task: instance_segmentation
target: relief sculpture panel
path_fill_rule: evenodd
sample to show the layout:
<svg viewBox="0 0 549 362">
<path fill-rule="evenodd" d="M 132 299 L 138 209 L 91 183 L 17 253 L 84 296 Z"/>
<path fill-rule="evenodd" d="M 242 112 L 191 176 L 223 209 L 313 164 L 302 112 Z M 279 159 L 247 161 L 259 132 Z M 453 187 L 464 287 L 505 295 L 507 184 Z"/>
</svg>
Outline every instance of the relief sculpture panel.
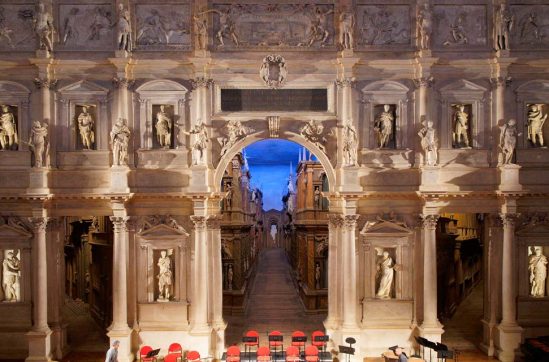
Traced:
<svg viewBox="0 0 549 362">
<path fill-rule="evenodd" d="M 59 7 L 59 40 L 64 49 L 68 50 L 75 49 L 98 50 L 107 50 L 113 48 L 113 25 L 115 21 L 115 17 L 113 14 L 113 9 L 111 4 L 88 4 L 84 5 L 76 4 L 61 4 Z"/>
<path fill-rule="evenodd" d="M 487 45 L 487 27 L 486 23 L 487 15 L 486 6 L 482 5 L 465 5 L 461 6 L 451 5 L 436 5 L 434 8 L 434 30 L 433 34 L 435 46 L 444 48 L 481 47 Z"/>
<path fill-rule="evenodd" d="M 35 38 L 36 38 L 33 28 L 33 20 L 35 12 L 34 5 L 33 3 L 14 5 L 8 4 L 0 6 L 0 51 L 10 51 L 15 48 L 20 51 L 30 51 L 36 48 Z"/>
<path fill-rule="evenodd" d="M 357 5 L 357 24 L 358 44 L 364 46 L 411 45 L 411 34 L 410 7 L 407 5 Z"/>
<path fill-rule="evenodd" d="M 549 46 L 549 19 L 549 5 L 511 5 L 511 14 L 513 22 L 513 27 L 511 31 L 511 42 L 512 46 L 527 47 L 535 45 L 537 46 L 542 45 L 546 47 Z"/>
<path fill-rule="evenodd" d="M 190 8 L 188 4 L 137 4 L 135 9 L 136 17 L 136 43 L 138 48 L 144 50 L 160 50 L 168 48 L 187 50 L 191 48 L 191 33 Z"/>
</svg>

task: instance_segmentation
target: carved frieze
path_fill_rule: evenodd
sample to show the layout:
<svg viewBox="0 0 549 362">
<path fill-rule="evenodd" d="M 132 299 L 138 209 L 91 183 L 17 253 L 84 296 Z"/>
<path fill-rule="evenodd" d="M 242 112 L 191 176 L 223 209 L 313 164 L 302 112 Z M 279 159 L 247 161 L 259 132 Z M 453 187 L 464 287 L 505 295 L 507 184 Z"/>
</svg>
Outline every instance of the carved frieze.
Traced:
<svg viewBox="0 0 549 362">
<path fill-rule="evenodd" d="M 487 44 L 487 10 L 485 5 L 434 5 L 434 28 L 433 37 L 434 45 L 439 48 L 447 48 L 482 47 Z"/>
<path fill-rule="evenodd" d="M 549 46 L 549 40 L 546 34 L 547 24 L 545 19 L 547 19 L 549 15 L 549 5 L 543 4 L 545 5 L 517 5 L 519 4 L 510 6 L 510 7 L 514 25 L 511 30 L 511 44 L 512 48 L 518 47 L 522 48 L 543 46 L 545 47 Z"/>
<path fill-rule="evenodd" d="M 135 39 L 137 48 L 144 50 L 163 50 L 170 48 L 186 50 L 190 49 L 192 44 L 191 31 L 190 8 L 189 4 L 158 4 L 136 4 L 135 10 L 136 26 L 136 34 Z"/>
<path fill-rule="evenodd" d="M 33 19 L 36 11 L 33 2 L 26 4 L 2 4 L 0 7 L 0 51 L 13 51 L 14 48 L 20 51 L 27 51 L 37 49 L 36 36 L 34 30 L 34 26 Z"/>
<path fill-rule="evenodd" d="M 58 9 L 59 19 L 59 45 L 65 50 L 79 49 L 88 50 L 107 50 L 113 48 L 113 29 L 112 25 L 116 20 L 111 3 L 99 4 L 81 4 L 76 2 L 67 4 L 60 4 Z"/>
<path fill-rule="evenodd" d="M 411 45 L 411 36 L 410 5 L 369 5 L 357 5 L 356 9 L 357 23 L 356 29 L 358 37 L 358 45 L 370 47 L 373 46 L 387 46 L 394 45 L 400 47 L 404 45 Z"/>
</svg>

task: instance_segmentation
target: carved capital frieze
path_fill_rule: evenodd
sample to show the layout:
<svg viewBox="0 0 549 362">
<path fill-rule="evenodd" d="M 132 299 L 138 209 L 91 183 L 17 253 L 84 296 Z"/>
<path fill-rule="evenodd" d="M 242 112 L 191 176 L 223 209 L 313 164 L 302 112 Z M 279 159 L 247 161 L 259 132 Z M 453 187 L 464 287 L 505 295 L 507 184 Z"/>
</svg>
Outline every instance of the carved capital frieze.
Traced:
<svg viewBox="0 0 549 362">
<path fill-rule="evenodd" d="M 422 224 L 424 229 L 433 230 L 435 230 L 440 215 L 430 214 L 426 215 L 419 215 L 422 220 Z"/>
<path fill-rule="evenodd" d="M 500 87 L 509 87 L 512 82 L 512 77 L 508 76 L 509 77 L 495 77 L 490 79 L 490 83 L 491 83 L 493 89 L 496 89 Z"/>
<path fill-rule="evenodd" d="M 124 217 L 110 216 L 109 218 L 113 224 L 114 231 L 115 235 L 116 233 L 120 233 L 128 231 L 128 223 L 129 217 Z"/>
<path fill-rule="evenodd" d="M 352 229 L 356 228 L 357 222 L 359 218 L 359 215 L 345 215 L 344 218 L 344 226 L 348 229 Z"/>
<path fill-rule="evenodd" d="M 57 79 L 51 79 L 47 77 L 36 77 L 33 81 L 37 89 L 41 89 L 43 88 L 53 90 L 56 88 L 58 81 Z"/>
<path fill-rule="evenodd" d="M 211 215 L 206 218 L 206 225 L 208 229 L 220 229 L 220 224 L 222 219 L 222 215 Z"/>
<path fill-rule="evenodd" d="M 132 80 L 127 78 L 115 76 L 112 80 L 112 83 L 115 88 L 124 88 L 128 89 L 128 88 L 132 87 L 135 82 L 135 80 Z"/>
<path fill-rule="evenodd" d="M 32 226 L 34 232 L 36 233 L 41 232 L 45 232 L 50 218 L 46 217 L 30 217 L 32 218 L 28 218 L 28 220 Z M 23 224 L 19 224 L 17 225 L 21 225 L 21 229 Z"/>
<path fill-rule="evenodd" d="M 203 77 L 197 77 L 191 80 L 192 87 L 193 89 L 197 89 L 203 87 L 210 87 L 214 83 L 212 79 Z"/>
<path fill-rule="evenodd" d="M 430 77 L 422 77 L 414 79 L 413 80 L 415 87 L 418 88 L 424 87 L 425 88 L 430 88 L 434 83 L 434 77 L 432 76 L 428 76 Z"/>
<path fill-rule="evenodd" d="M 353 87 L 356 85 L 356 81 L 354 77 L 350 78 L 348 77 L 344 77 L 346 78 L 342 78 L 335 81 L 335 83 L 337 86 L 342 88 L 347 87 Z"/>
<path fill-rule="evenodd" d="M 514 228 L 520 215 L 521 214 L 513 213 L 500 213 L 499 215 L 501 219 L 504 228 Z"/>
<path fill-rule="evenodd" d="M 269 127 L 269 134 L 271 138 L 277 138 L 279 137 L 280 123 L 280 117 L 278 116 L 268 116 L 267 119 Z"/>
<path fill-rule="evenodd" d="M 332 227 L 340 227 L 344 225 L 345 219 L 343 215 L 341 214 L 335 213 L 332 213 L 328 214 L 329 225 Z"/>
<path fill-rule="evenodd" d="M 206 217 L 204 216 L 200 216 L 192 215 L 194 216 L 190 216 L 190 218 L 194 225 L 196 230 L 204 230 L 206 227 Z"/>
</svg>

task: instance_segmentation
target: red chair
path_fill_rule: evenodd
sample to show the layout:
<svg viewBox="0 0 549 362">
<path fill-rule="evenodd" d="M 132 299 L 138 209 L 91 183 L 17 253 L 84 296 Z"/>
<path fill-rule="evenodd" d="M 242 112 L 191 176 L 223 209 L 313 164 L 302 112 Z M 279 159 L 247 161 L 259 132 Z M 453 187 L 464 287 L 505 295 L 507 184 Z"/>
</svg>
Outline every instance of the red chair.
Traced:
<svg viewBox="0 0 549 362">
<path fill-rule="evenodd" d="M 324 337 L 325 335 L 323 331 L 317 330 L 312 333 L 312 345 L 315 346 L 323 352 L 326 345 L 326 342 L 324 341 L 320 341 L 316 340 L 316 337 Z"/>
<path fill-rule="evenodd" d="M 146 345 L 141 347 L 139 355 L 140 357 L 140 361 L 143 362 L 156 362 L 158 358 L 154 357 L 147 357 L 148 353 L 152 351 L 153 350 L 152 347 Z"/>
<path fill-rule="evenodd" d="M 238 346 L 234 345 L 232 346 L 230 346 L 227 350 L 227 355 L 226 362 L 239 362 L 240 360 L 240 350 Z"/>
<path fill-rule="evenodd" d="M 292 339 L 291 346 L 297 347 L 299 349 L 300 355 L 303 347 L 304 349 L 306 342 L 304 341 L 302 342 L 294 341 L 295 336 L 296 337 L 306 337 L 306 335 L 301 331 L 294 331 L 292 334 Z"/>
<path fill-rule="evenodd" d="M 200 356 L 199 352 L 195 351 L 189 351 L 186 356 L 186 361 L 189 362 L 199 362 L 200 360 Z"/>
<path fill-rule="evenodd" d="M 286 350 L 286 362 L 298 362 L 300 361 L 300 357 L 299 355 L 300 353 L 298 348 L 294 346 L 289 346 Z"/>
<path fill-rule="evenodd" d="M 247 342 L 249 341 L 244 342 L 245 350 L 248 354 L 248 358 L 251 350 L 251 347 L 254 347 L 259 348 L 259 334 L 256 330 L 251 330 L 246 333 L 245 337 L 250 338 L 256 338 L 252 341 Z"/>
<path fill-rule="evenodd" d="M 275 359 L 276 359 L 278 348 L 280 347 L 281 351 L 283 346 L 283 341 L 282 339 L 283 337 L 281 332 L 276 330 L 269 333 L 269 337 L 276 336 L 280 336 L 281 340 L 279 341 L 271 341 L 271 338 L 269 338 L 269 348 L 272 349 L 274 348 Z"/>
<path fill-rule="evenodd" d="M 319 360 L 319 355 L 318 357 L 319 352 L 317 347 L 313 345 L 310 345 L 305 348 L 305 361 L 308 362 L 318 362 Z"/>
<path fill-rule="evenodd" d="M 257 361 L 266 362 L 270 362 L 271 360 L 270 354 L 270 350 L 268 347 L 262 346 L 264 347 L 259 347 L 257 350 Z"/>
<path fill-rule="evenodd" d="M 182 360 L 182 356 L 183 352 L 182 347 L 179 343 L 171 343 L 168 349 L 168 353 L 164 358 L 164 362 L 181 362 Z"/>
</svg>

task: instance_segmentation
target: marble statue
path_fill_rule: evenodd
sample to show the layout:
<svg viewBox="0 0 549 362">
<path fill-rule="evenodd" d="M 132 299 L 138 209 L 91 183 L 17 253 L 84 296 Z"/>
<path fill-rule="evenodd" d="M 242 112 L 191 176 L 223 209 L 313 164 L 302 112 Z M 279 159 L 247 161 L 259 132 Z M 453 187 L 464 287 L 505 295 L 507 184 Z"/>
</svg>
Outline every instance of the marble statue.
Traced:
<svg viewBox="0 0 549 362">
<path fill-rule="evenodd" d="M 527 117 L 527 122 L 528 132 L 527 137 L 535 147 L 536 146 L 544 147 L 543 128 L 545 122 L 547 118 L 547 114 L 543 114 L 542 104 L 533 104 L 529 106 Z"/>
<path fill-rule="evenodd" d="M 160 109 L 156 115 L 156 121 L 155 126 L 157 138 L 158 142 L 161 147 L 166 149 L 171 147 L 172 124 L 172 120 L 165 110 L 165 105 L 160 105 Z"/>
<path fill-rule="evenodd" d="M 91 150 L 95 142 L 94 120 L 92 114 L 88 112 L 88 106 L 82 106 L 82 112 L 78 116 L 77 121 L 81 139 L 84 149 Z"/>
<path fill-rule="evenodd" d="M 157 300 L 160 301 L 170 301 L 170 292 L 172 284 L 172 280 L 171 259 L 167 254 L 167 250 L 162 250 L 160 253 L 161 255 L 158 260 L 159 273 L 158 276 L 159 296 Z"/>
<path fill-rule="evenodd" d="M 300 135 L 312 143 L 320 149 L 323 153 L 327 153 L 324 144 L 327 140 L 322 135 L 324 128 L 321 122 L 316 121 L 311 119 L 300 129 Z"/>
<path fill-rule="evenodd" d="M 315 288 L 317 289 L 321 289 L 321 271 L 320 264 L 318 263 L 316 263 L 315 268 Z"/>
<path fill-rule="evenodd" d="M 131 132 L 129 128 L 125 119 L 119 118 L 113 126 L 110 134 L 110 138 L 113 154 L 113 166 L 119 166 L 128 164 L 128 148 Z"/>
<path fill-rule="evenodd" d="M 200 122 L 193 127 L 189 132 L 183 131 L 184 134 L 190 135 L 194 135 L 194 141 L 192 144 L 192 159 L 193 165 L 200 165 L 205 164 L 205 153 L 207 149 L 207 143 L 209 142 L 207 130 L 206 126 L 204 122 Z"/>
<path fill-rule="evenodd" d="M 40 49 L 44 49 L 49 52 L 53 52 L 53 48 L 54 40 L 56 33 L 54 26 L 54 22 L 52 14 L 47 11 L 45 7 L 44 3 L 40 2 L 37 8 L 37 12 L 34 19 L 34 28 L 36 35 L 39 40 L 40 45 Z"/>
<path fill-rule="evenodd" d="M 64 19 L 62 44 L 65 45 L 70 41 L 73 42 L 77 41 L 79 36 L 78 29 L 78 21 L 77 16 L 81 10 L 77 7 L 73 7 L 69 12 L 68 16 Z"/>
<path fill-rule="evenodd" d="M 433 127 L 433 121 L 429 120 L 427 121 L 422 121 L 423 127 L 418 133 L 420 138 L 421 146 L 424 152 L 425 160 L 425 164 L 429 166 L 434 166 L 437 164 L 438 156 L 438 140 L 436 135 L 436 131 Z"/>
<path fill-rule="evenodd" d="M 443 44 L 444 46 L 461 45 L 468 43 L 468 38 L 466 34 L 464 26 L 465 22 L 464 14 L 459 14 L 456 18 L 453 24 L 451 24 L 449 29 L 450 33 L 447 39 Z"/>
<path fill-rule="evenodd" d="M 357 166 L 358 136 L 355 128 L 351 120 L 347 120 L 344 125 L 343 130 L 343 146 L 344 166 Z"/>
<path fill-rule="evenodd" d="M 241 139 L 255 130 L 251 128 L 243 125 L 240 121 L 236 120 L 231 120 L 226 124 L 227 136 L 218 138 L 218 141 L 222 147 L 220 155 L 222 156 L 233 146 Z"/>
<path fill-rule="evenodd" d="M 422 50 L 426 50 L 431 48 L 431 38 L 433 22 L 432 19 L 432 14 L 428 2 L 419 10 L 418 17 L 418 28 L 419 48 Z"/>
<path fill-rule="evenodd" d="M 306 46 L 311 47 L 315 42 L 319 41 L 321 46 L 325 46 L 327 42 L 330 35 L 327 25 L 327 16 L 335 11 L 332 8 L 324 12 L 322 10 L 320 7 L 316 7 L 311 20 L 309 31 L 309 39 Z"/>
<path fill-rule="evenodd" d="M 228 182 L 228 183 L 225 184 L 224 190 L 225 194 L 224 201 L 224 208 L 225 210 L 229 210 L 232 209 L 233 193 L 233 189 L 232 184 Z"/>
<path fill-rule="evenodd" d="M 0 40 L 5 39 L 10 47 L 13 48 L 15 47 L 12 36 L 13 36 L 14 30 L 8 27 L 6 23 L 6 18 L 4 14 L 4 8 L 0 6 Z"/>
<path fill-rule="evenodd" d="M 507 9 L 506 4 L 502 3 L 495 13 L 494 20 L 494 48 L 497 50 L 508 50 L 509 48 L 510 33 L 512 30 L 514 22 L 514 17 L 512 13 Z"/>
<path fill-rule="evenodd" d="M 377 117 L 374 122 L 374 130 L 376 134 L 377 138 L 377 148 L 379 149 L 384 148 L 389 146 L 389 142 L 393 135 L 393 131 L 395 119 L 390 105 L 386 104 L 383 107 L 384 109 Z"/>
<path fill-rule="evenodd" d="M 321 209 L 321 192 L 319 186 L 315 186 L 314 195 L 314 207 L 318 209 Z"/>
<path fill-rule="evenodd" d="M 50 146 L 48 140 L 48 126 L 46 122 L 42 123 L 39 121 L 35 121 L 30 131 L 28 144 L 34 156 L 34 167 L 39 168 L 46 166 L 47 168 L 49 165 L 49 148 Z"/>
<path fill-rule="evenodd" d="M 117 36 L 118 50 L 122 51 L 131 52 L 132 50 L 132 33 L 130 17 L 130 12 L 128 9 L 124 9 L 124 5 L 120 2 L 119 7 L 117 26 Z"/>
<path fill-rule="evenodd" d="M 228 290 L 232 290 L 233 288 L 233 277 L 234 275 L 232 263 L 228 265 L 227 276 L 227 288 Z"/>
<path fill-rule="evenodd" d="M 0 145 L 2 150 L 11 150 L 16 148 L 19 143 L 16 123 L 15 118 L 8 105 L 2 105 L 2 114 L 0 117 Z"/>
<path fill-rule="evenodd" d="M 504 126 L 500 127 L 501 130 L 500 135 L 499 148 L 500 152 L 498 165 L 503 165 L 512 164 L 512 161 L 517 141 L 517 137 L 521 135 L 518 131 L 516 125 L 516 119 L 510 119 Z"/>
<path fill-rule="evenodd" d="M 233 254 L 228 244 L 228 241 L 224 239 L 222 239 L 221 242 L 222 253 L 224 258 L 231 259 L 233 258 Z"/>
<path fill-rule="evenodd" d="M 193 21 L 196 39 L 197 50 L 206 50 L 207 46 L 207 19 L 205 13 L 200 13 L 193 15 Z"/>
<path fill-rule="evenodd" d="M 342 11 L 339 16 L 339 42 L 342 49 L 353 49 L 354 45 L 354 40 L 355 16 L 353 12 L 346 11 Z"/>
<path fill-rule="evenodd" d="M 376 297 L 382 299 L 391 299 L 391 294 L 394 276 L 394 264 L 392 259 L 387 251 L 383 251 L 381 256 L 377 264 L 377 278 L 379 278 L 379 285 L 378 289 L 376 293 Z"/>
<path fill-rule="evenodd" d="M 458 148 L 470 148 L 470 145 L 468 135 L 469 124 L 468 123 L 469 114 L 465 110 L 465 105 L 456 105 L 457 110 L 454 114 L 453 119 L 454 124 L 453 139 L 453 147 Z M 464 145 L 463 147 L 460 145 Z"/>
<path fill-rule="evenodd" d="M 20 302 L 20 279 L 21 275 L 20 266 L 20 261 L 16 254 L 19 253 L 15 250 L 7 250 L 3 261 L 2 278 L 2 283 L 4 295 L 4 302 Z"/>
<path fill-rule="evenodd" d="M 533 248 L 534 253 L 529 256 L 529 261 L 528 268 L 529 272 L 530 290 L 530 295 L 534 297 L 545 297 L 545 288 L 547 276 L 547 267 L 548 261 L 546 256 L 542 252 L 542 247 L 537 246 Z"/>
</svg>

